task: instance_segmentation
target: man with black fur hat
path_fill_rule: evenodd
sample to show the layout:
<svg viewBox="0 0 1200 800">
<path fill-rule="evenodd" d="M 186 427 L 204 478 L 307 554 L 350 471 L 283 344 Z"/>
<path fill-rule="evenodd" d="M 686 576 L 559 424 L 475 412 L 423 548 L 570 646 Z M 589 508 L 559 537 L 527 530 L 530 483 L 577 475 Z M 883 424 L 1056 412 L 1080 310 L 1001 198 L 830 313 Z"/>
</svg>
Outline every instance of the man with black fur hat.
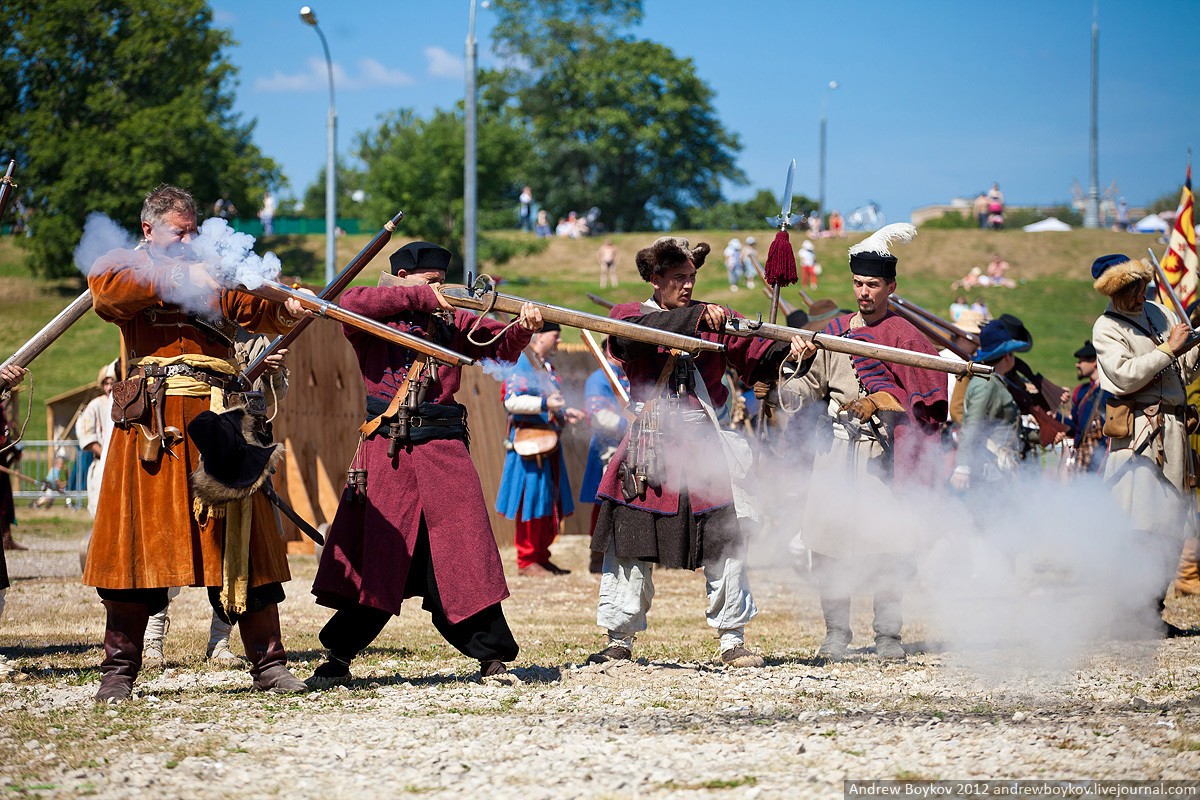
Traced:
<svg viewBox="0 0 1200 800">
<path fill-rule="evenodd" d="M 899 525 L 865 525 L 841 503 L 850 489 L 856 496 L 889 497 L 897 480 L 936 485 L 941 472 L 940 426 L 947 413 L 946 382 L 942 373 L 831 352 L 805 341 L 800 344 L 800 362 L 794 376 L 781 388 L 782 406 L 811 405 L 831 417 L 832 430 L 817 456 L 802 522 L 803 542 L 813 553 L 813 569 L 818 580 L 826 633 L 817 655 L 834 661 L 845 656 L 851 641 L 850 602 L 852 591 L 868 583 L 874 592 L 875 653 L 882 658 L 903 659 L 901 600 L 905 584 L 913 570 L 911 554 L 919 543 Z M 908 242 L 917 231 L 910 225 L 899 223 L 886 226 L 848 251 L 858 312 L 834 318 L 823 332 L 924 353 L 937 354 L 928 341 L 910 322 L 888 310 L 888 297 L 895 291 L 897 258 L 888 249 L 893 240 Z"/>
<path fill-rule="evenodd" d="M 559 376 L 551 363 L 561 341 L 561 329 L 557 323 L 546 322 L 533 337 L 503 384 L 503 402 L 508 415 L 507 450 L 495 507 L 497 512 L 515 521 L 514 541 L 519 575 L 529 577 L 545 577 L 569 574 L 569 570 L 557 566 L 550 559 L 550 547 L 559 533 L 560 521 L 574 512 L 572 492 L 559 438 L 563 426 L 581 421 L 585 417 L 582 411 L 566 405 Z"/>
<path fill-rule="evenodd" d="M 1077 378 L 1083 381 L 1071 393 L 1071 421 L 1074 432 L 1074 465 L 1077 472 L 1098 473 L 1103 471 L 1107 452 L 1108 441 L 1102 432 L 1105 420 L 1105 406 L 1111 396 L 1100 387 L 1097 364 L 1097 352 L 1090 338 L 1073 354 L 1076 359 Z"/>
<path fill-rule="evenodd" d="M 343 331 L 355 349 L 366 386 L 366 422 L 361 429 L 362 438 L 325 545 L 312 590 L 319 603 L 337 610 L 319 635 L 329 654 L 313 675 L 318 683 L 349 679 L 351 660 L 377 637 L 407 597 L 421 596 L 437 630 L 460 652 L 480 662 L 481 679 L 500 680 L 519 651 L 500 604 L 509 595 L 478 476 L 468 454 L 465 409 L 453 400 L 461 379 L 460 367 L 426 361 L 415 353 L 347 327 Z M 450 307 L 438 292 L 451 256 L 448 250 L 425 242 L 413 242 L 394 253 L 378 287 L 352 287 L 341 295 L 340 304 L 352 311 L 477 359 L 514 360 L 542 324 L 540 310 L 526 303 L 517 321 L 509 326 Z M 415 392 L 418 411 L 401 422 L 399 405 Z M 494 340 L 489 346 L 473 342 Z"/>
<path fill-rule="evenodd" d="M 720 662 L 733 667 L 762 667 L 763 660 L 744 646 L 744 625 L 757 614 L 744 565 L 745 542 L 734 504 L 733 487 L 712 409 L 727 400 L 728 390 L 721 380 L 730 366 L 748 383 L 773 378 L 789 347 L 782 343 L 723 335 L 728 309 L 692 299 L 697 272 L 711 249 L 703 242 L 692 248 L 685 238 L 662 237 L 636 255 L 639 275 L 654 287 L 653 297 L 642 303 L 619 304 L 610 311 L 610 317 L 725 344 L 725 353 L 706 352 L 692 360 L 655 346 L 616 337 L 609 338 L 609 350 L 627 374 L 634 411 L 639 414 L 606 470 L 597 493 L 602 502 L 591 548 L 604 554 L 597 621 L 608 633 L 608 645 L 588 659 L 594 663 L 630 659 L 635 635 L 647 627 L 646 616 L 653 597 L 652 567 L 704 568 L 708 601 L 707 621 L 720 637 Z"/>
<path fill-rule="evenodd" d="M 284 597 L 282 583 L 290 579 L 286 554 L 269 501 L 257 490 L 267 478 L 275 452 L 245 438 L 236 413 L 221 420 L 202 421 L 196 430 L 219 431 L 250 461 L 232 465 L 222 458 L 204 459 L 217 487 L 229 478 L 219 497 L 206 497 L 190 479 L 202 474 L 200 445 L 190 425 L 197 417 L 236 403 L 234 341 L 237 324 L 256 332 L 284 334 L 303 313 L 294 299 L 282 306 L 236 291 L 222 290 L 204 264 L 192 261 L 186 246 L 197 233 L 195 201 L 185 190 L 163 185 L 147 195 L 141 213 L 144 242 L 135 250 L 113 250 L 95 262 L 88 279 L 97 315 L 120 326 L 128 379 L 114 388 L 114 419 L 122 415 L 111 436 L 83 581 L 98 590 L 107 614 L 98 703 L 127 700 L 141 665 L 148 617 L 166 607 L 170 586 L 206 586 L 214 609 L 239 625 L 256 691 L 301 692 L 307 687 L 287 670 L 277 605 Z M 204 312 L 190 311 L 167 299 L 188 295 Z"/>
<path fill-rule="evenodd" d="M 1095 290 L 1111 299 L 1107 308 L 1094 324 L 1092 340 L 1096 351 L 1100 388 L 1114 395 L 1108 406 L 1104 432 L 1109 438 L 1109 453 L 1104 469 L 1105 481 L 1119 504 L 1129 513 L 1131 526 L 1137 536 L 1138 552 L 1154 560 L 1154 567 L 1162 570 L 1162 592 L 1157 598 L 1157 610 L 1134 609 L 1140 623 L 1160 634 L 1170 635 L 1178 630 L 1160 618 L 1167 586 L 1176 568 L 1184 540 L 1197 536 L 1192 453 L 1187 434 L 1187 384 L 1199 374 L 1200 349 L 1186 350 L 1191 330 L 1167 307 L 1146 300 L 1146 290 L 1155 273 L 1150 263 L 1116 254 L 1100 257 L 1091 265 Z"/>
</svg>

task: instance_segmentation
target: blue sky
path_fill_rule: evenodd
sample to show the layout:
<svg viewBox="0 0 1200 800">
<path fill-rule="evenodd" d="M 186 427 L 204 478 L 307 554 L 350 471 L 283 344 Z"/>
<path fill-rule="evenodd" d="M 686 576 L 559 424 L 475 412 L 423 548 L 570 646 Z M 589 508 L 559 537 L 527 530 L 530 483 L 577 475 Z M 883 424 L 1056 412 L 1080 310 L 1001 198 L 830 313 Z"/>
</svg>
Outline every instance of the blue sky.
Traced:
<svg viewBox="0 0 1200 800">
<path fill-rule="evenodd" d="M 854 3 L 741 0 L 645 0 L 646 19 L 633 33 L 663 43 L 694 63 L 698 74 L 716 91 L 715 106 L 725 126 L 741 135 L 740 165 L 751 182 L 726 193 L 739 200 L 761 186 L 780 193 L 788 160 L 797 159 L 796 190 L 816 197 L 818 186 L 818 135 L 822 98 L 831 79 L 840 85 L 828 94 L 827 208 L 850 209 L 874 199 L 892 221 L 906 219 L 912 208 L 982 191 L 998 180 L 1009 204 L 1069 201 L 1073 178 L 1086 188 L 1089 174 L 1088 154 L 1091 0 L 860 0 Z M 1200 142 L 1200 63 L 1195 48 L 1200 12 L 1197 0 L 1100 0 L 1099 172 L 1102 190 L 1114 180 L 1131 205 L 1146 203 L 1182 182 L 1188 145 Z M 406 106 L 423 113 L 461 101 L 469 0 L 317 0 L 313 6 L 335 62 L 339 153 L 350 153 L 356 134 L 373 126 L 378 114 Z M 240 71 L 236 110 L 258 122 L 254 138 L 265 153 L 279 161 L 298 195 L 324 165 L 328 80 L 319 38 L 297 15 L 303 2 L 215 0 L 215 23 L 230 29 L 239 43 L 228 55 Z M 490 43 L 491 11 L 479 9 L 476 30 L 482 67 L 496 64 Z"/>
</svg>

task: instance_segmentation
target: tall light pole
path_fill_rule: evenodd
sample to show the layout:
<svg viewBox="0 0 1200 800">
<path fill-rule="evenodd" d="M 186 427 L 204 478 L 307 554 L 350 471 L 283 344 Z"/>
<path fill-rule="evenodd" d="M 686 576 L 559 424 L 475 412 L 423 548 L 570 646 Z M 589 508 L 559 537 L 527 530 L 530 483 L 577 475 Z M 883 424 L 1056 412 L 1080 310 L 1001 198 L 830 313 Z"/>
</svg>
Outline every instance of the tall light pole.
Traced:
<svg viewBox="0 0 1200 800">
<path fill-rule="evenodd" d="M 1092 34 L 1091 86 L 1092 90 L 1091 106 L 1090 149 L 1090 184 L 1085 208 L 1083 224 L 1085 228 L 1100 228 L 1100 199 L 1098 181 L 1098 130 L 1097 119 L 1098 97 L 1098 0 L 1094 0 Z"/>
<path fill-rule="evenodd" d="M 820 122 L 819 151 L 819 185 L 818 216 L 823 219 L 825 197 L 826 153 L 827 109 L 827 101 L 830 91 L 838 88 L 838 82 L 834 80 L 829 82 L 823 94 Z"/>
<path fill-rule="evenodd" d="M 315 13 L 309 6 L 304 6 L 299 13 L 302 21 L 314 28 L 320 38 L 324 50 L 329 76 L 330 104 L 327 122 L 326 207 L 326 248 L 325 281 L 327 285 L 332 282 L 336 273 L 336 243 L 335 238 L 336 218 L 336 117 L 332 61 L 326 39 L 318 25 Z"/>
<path fill-rule="evenodd" d="M 464 277 L 476 273 L 477 227 L 477 161 L 476 138 L 477 64 L 477 42 L 475 36 L 476 0 L 471 0 L 468 31 L 465 46 L 466 76 L 466 89 L 464 106 L 465 118 L 464 199 Z M 483 0 L 483 8 L 490 6 L 488 0 Z"/>
</svg>

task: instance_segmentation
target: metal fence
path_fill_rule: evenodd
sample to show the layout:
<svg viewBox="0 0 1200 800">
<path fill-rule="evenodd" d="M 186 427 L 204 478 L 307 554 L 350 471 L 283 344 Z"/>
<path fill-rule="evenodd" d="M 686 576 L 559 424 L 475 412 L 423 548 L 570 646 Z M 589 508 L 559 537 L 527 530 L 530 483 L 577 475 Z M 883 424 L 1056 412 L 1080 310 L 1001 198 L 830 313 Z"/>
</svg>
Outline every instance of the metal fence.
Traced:
<svg viewBox="0 0 1200 800">
<path fill-rule="evenodd" d="M 86 474 L 91 455 L 80 450 L 77 439 L 48 441 L 44 440 L 24 440 L 18 445 L 22 458 L 11 467 L 27 479 L 7 475 L 11 482 L 16 503 L 39 503 L 44 506 L 50 505 L 78 510 L 82 510 L 86 503 Z"/>
</svg>

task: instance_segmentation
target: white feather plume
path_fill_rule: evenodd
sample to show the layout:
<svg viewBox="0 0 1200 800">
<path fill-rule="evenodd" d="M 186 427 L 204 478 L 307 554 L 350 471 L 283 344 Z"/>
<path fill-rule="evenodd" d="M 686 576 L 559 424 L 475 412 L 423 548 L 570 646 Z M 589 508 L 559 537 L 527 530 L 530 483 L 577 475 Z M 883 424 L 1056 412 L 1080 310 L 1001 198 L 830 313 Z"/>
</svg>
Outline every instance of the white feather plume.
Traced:
<svg viewBox="0 0 1200 800">
<path fill-rule="evenodd" d="M 882 256 L 892 255 L 890 248 L 893 241 L 900 244 L 909 243 L 917 233 L 917 229 L 909 223 L 892 223 L 881 228 L 870 236 L 849 249 L 849 255 L 854 255 L 862 253 L 872 253 Z"/>
</svg>

